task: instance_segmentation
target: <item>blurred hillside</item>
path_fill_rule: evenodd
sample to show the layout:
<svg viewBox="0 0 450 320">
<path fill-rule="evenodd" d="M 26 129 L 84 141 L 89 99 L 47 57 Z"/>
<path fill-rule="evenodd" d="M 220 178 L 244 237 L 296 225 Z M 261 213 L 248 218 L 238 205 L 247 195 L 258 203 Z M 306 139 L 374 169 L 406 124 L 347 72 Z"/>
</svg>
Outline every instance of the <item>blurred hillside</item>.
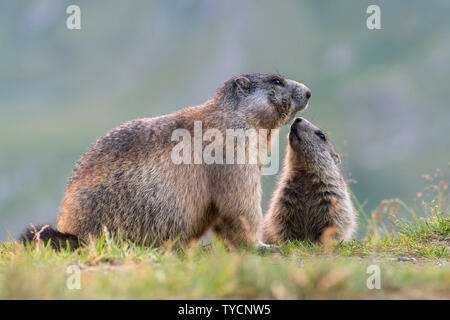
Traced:
<svg viewBox="0 0 450 320">
<path fill-rule="evenodd" d="M 29 223 L 55 222 L 67 179 L 75 162 L 91 142 L 114 127 L 130 119 L 160 115 L 207 100 L 221 82 L 236 74 L 250 72 L 279 73 L 308 85 L 312 91 L 310 109 L 301 115 L 330 132 L 337 149 L 349 157 L 344 159 L 347 175 L 359 182 L 351 187 L 361 202 L 367 201 L 366 209 L 370 212 L 383 198 L 400 197 L 410 204 L 416 192 L 422 190 L 424 183 L 419 176 L 440 167 L 445 168 L 450 160 L 450 142 L 448 131 L 450 124 L 450 21 L 448 17 L 450 2 L 444 0 L 424 1 L 381 1 L 382 31 L 366 29 L 366 7 L 378 1 L 201 1 L 81 1 L 37 0 L 33 1 L 1 1 L 0 10 L 0 240 L 6 240 L 8 231 L 14 236 Z M 66 29 L 66 7 L 74 3 L 81 7 L 82 30 Z M 264 209 L 275 185 L 276 176 L 264 177 Z M 287 127 L 281 133 L 280 149 L 284 150 Z"/>
</svg>

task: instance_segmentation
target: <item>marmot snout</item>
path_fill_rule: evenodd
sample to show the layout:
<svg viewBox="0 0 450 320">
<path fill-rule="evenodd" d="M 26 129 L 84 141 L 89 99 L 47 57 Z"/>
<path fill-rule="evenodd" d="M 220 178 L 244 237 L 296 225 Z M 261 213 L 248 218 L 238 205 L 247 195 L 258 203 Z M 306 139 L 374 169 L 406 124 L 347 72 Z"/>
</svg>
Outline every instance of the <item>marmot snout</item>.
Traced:
<svg viewBox="0 0 450 320">
<path fill-rule="evenodd" d="M 291 127 L 288 137 L 289 141 L 283 171 L 279 185 L 272 198 L 269 209 L 264 219 L 262 241 L 269 243 L 281 242 L 293 240 L 301 240 L 320 241 L 325 231 L 332 231 L 335 240 L 350 240 L 356 227 L 356 217 L 342 172 L 339 157 L 326 134 L 319 128 L 302 118 L 296 118 Z"/>
</svg>

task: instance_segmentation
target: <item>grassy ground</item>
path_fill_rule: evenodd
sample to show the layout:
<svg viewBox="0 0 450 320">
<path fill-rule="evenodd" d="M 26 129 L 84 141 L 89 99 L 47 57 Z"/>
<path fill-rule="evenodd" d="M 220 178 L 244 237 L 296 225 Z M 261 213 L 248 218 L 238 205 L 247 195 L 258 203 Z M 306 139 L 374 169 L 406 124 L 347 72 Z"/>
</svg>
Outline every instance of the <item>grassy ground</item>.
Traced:
<svg viewBox="0 0 450 320">
<path fill-rule="evenodd" d="M 255 251 L 228 250 L 218 241 L 214 241 L 209 247 L 194 245 L 185 251 L 162 248 L 148 248 L 125 242 L 117 243 L 107 236 L 75 252 L 65 251 L 57 253 L 47 246 L 24 246 L 13 241 L 2 244 L 0 248 L 0 299 L 116 299 L 282 299 L 380 299 L 414 298 L 421 299 L 450 299 L 450 270 L 449 266 L 450 220 L 447 207 L 443 210 L 442 197 L 435 201 L 423 204 L 424 217 L 418 218 L 415 211 L 407 207 L 399 200 L 384 201 L 365 221 L 363 227 L 367 229 L 367 238 L 346 243 L 327 243 L 321 245 L 297 242 L 284 245 L 281 253 L 259 253 Z M 372 265 L 379 266 L 381 289 L 367 289 L 368 278 L 373 275 Z M 412 216 L 408 221 L 395 218 L 405 207 Z M 77 284 L 76 272 L 70 266 L 80 269 L 80 289 L 68 289 Z M 390 216 L 388 227 L 381 223 L 383 217 Z M 355 201 L 362 215 L 367 216 L 359 203 Z M 445 184 L 440 189 L 447 189 Z"/>
</svg>

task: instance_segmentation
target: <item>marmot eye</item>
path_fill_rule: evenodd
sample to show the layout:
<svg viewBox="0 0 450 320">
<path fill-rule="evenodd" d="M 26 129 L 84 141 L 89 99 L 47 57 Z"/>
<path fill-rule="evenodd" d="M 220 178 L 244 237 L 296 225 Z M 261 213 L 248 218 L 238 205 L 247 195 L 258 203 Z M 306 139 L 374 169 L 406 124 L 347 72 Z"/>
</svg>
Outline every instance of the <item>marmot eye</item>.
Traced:
<svg viewBox="0 0 450 320">
<path fill-rule="evenodd" d="M 326 137 L 323 132 L 319 131 L 316 131 L 315 134 L 323 140 L 325 141 L 326 139 Z"/>
<path fill-rule="evenodd" d="M 274 78 L 276 79 L 272 79 L 271 82 L 272 84 L 277 85 L 282 85 L 282 83 L 280 79 Z"/>
</svg>

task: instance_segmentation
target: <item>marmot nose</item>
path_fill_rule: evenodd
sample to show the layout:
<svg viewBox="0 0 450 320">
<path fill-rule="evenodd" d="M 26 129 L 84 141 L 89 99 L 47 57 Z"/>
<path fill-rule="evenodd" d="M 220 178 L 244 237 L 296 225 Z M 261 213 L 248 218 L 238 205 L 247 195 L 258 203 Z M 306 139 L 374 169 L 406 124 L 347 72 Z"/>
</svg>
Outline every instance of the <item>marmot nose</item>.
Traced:
<svg viewBox="0 0 450 320">
<path fill-rule="evenodd" d="M 302 120 L 303 119 L 299 117 L 295 119 L 294 124 L 300 123 Z"/>
<path fill-rule="evenodd" d="M 308 90 L 307 89 L 306 94 L 307 99 L 309 99 L 311 96 L 311 92 L 312 91 Z"/>
</svg>

